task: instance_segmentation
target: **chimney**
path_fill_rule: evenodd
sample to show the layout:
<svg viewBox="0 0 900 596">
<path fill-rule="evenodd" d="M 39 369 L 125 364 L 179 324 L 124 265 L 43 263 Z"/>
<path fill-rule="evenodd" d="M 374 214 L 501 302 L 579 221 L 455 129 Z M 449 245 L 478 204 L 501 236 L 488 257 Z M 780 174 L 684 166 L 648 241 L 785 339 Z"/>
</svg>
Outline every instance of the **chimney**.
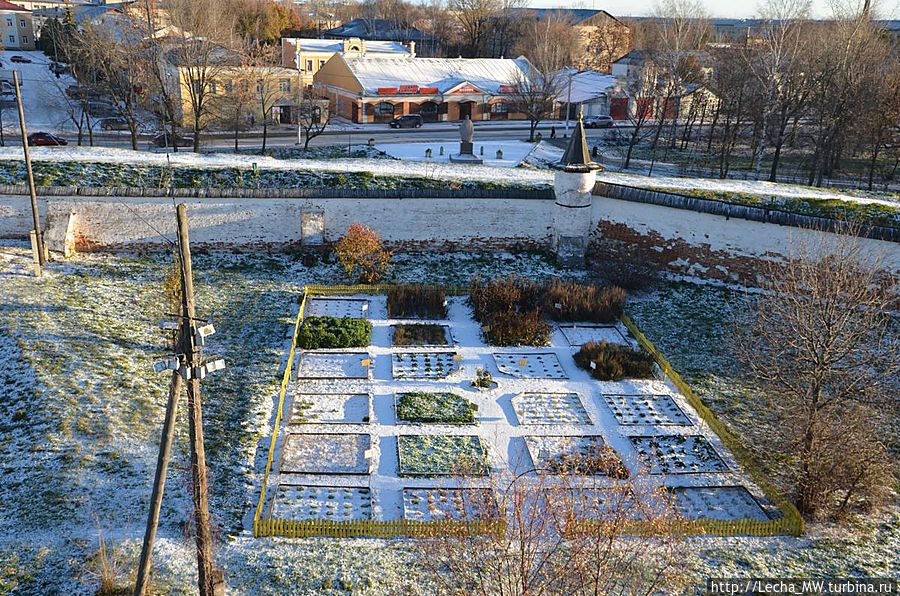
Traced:
<svg viewBox="0 0 900 596">
<path fill-rule="evenodd" d="M 414 41 L 410 41 L 408 45 L 409 49 L 409 53 L 410 57 L 415 57 L 416 55 L 416 42 Z"/>
</svg>

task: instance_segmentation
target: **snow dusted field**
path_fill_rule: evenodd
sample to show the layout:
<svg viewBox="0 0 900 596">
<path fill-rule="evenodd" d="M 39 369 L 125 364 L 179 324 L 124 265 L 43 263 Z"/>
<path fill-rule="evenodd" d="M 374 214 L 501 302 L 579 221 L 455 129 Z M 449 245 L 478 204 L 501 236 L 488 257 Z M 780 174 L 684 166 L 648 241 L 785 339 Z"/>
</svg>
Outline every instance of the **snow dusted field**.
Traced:
<svg viewBox="0 0 900 596">
<path fill-rule="evenodd" d="M 140 546 L 164 405 L 165 378 L 152 372 L 151 363 L 165 351 L 165 338 L 156 326 L 166 310 L 162 287 L 172 262 L 169 254 L 81 255 L 70 261 L 52 264 L 44 279 L 31 278 L 27 246 L 3 243 L 0 248 L 0 449 L 3 461 L 0 496 L 0 594 L 92 594 L 98 585 L 92 562 L 99 529 L 115 551 L 123 586 L 131 581 Z M 231 594 L 434 594 L 417 561 L 414 541 L 252 539 L 248 530 L 264 466 L 279 375 L 284 364 L 291 309 L 303 284 L 346 282 L 335 263 L 303 267 L 295 256 L 285 254 L 209 252 L 193 256 L 199 315 L 209 317 L 217 326 L 207 351 L 224 357 L 229 367 L 205 380 L 203 389 L 212 496 L 210 509 L 218 529 L 217 561 L 224 567 Z M 631 310 L 646 333 L 695 384 L 716 411 L 764 455 L 766 421 L 732 377 L 728 356 L 721 349 L 726 321 L 741 307 L 738 295 L 714 288 L 676 283 L 633 302 Z M 799 539 L 697 539 L 702 561 L 697 573 L 754 575 L 899 575 L 900 515 L 891 514 L 841 529 L 813 525 L 810 537 Z M 196 565 L 187 530 L 191 511 L 185 422 L 180 420 L 155 558 L 157 586 L 162 593 L 194 593 Z M 573 274 L 536 255 L 449 253 L 437 255 L 399 254 L 393 279 L 462 284 L 478 271 L 488 277 L 514 272 L 536 278 Z M 353 493 L 342 500 L 354 506 L 366 497 Z"/>
</svg>

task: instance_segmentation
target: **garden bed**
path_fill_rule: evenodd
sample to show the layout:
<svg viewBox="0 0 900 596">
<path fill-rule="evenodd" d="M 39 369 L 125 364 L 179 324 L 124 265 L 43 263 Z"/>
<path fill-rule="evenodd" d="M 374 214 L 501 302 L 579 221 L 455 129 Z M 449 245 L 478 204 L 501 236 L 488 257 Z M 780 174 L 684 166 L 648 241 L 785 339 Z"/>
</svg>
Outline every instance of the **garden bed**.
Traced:
<svg viewBox="0 0 900 596">
<path fill-rule="evenodd" d="M 417 284 L 400 284 L 389 289 L 387 295 L 387 310 L 389 318 L 416 318 L 436 320 L 447 318 L 447 302 L 444 290 L 440 287 Z"/>
<path fill-rule="evenodd" d="M 548 425 L 571 424 L 586 425 L 592 422 L 580 399 L 579 395 L 575 393 L 526 392 L 515 396 L 511 401 L 512 405 L 520 424 L 525 425 Z"/>
<path fill-rule="evenodd" d="M 280 484 L 277 489 L 273 509 L 273 517 L 282 519 L 301 520 L 323 519 L 339 522 L 372 518 L 372 501 L 370 488 L 364 487 L 342 487 Z"/>
<path fill-rule="evenodd" d="M 488 474 L 487 454 L 481 439 L 477 436 L 443 435 L 399 435 L 398 440 L 399 475 L 404 477 L 415 476 L 447 476 L 451 475 L 482 476 Z"/>
<path fill-rule="evenodd" d="M 403 488 L 403 499 L 404 519 L 418 521 L 431 521 L 448 519 L 469 521 L 474 520 L 483 520 L 497 517 L 499 512 L 493 491 L 488 488 L 462 489 L 430 488 Z"/>
<path fill-rule="evenodd" d="M 676 403 L 672 396 L 663 394 L 609 394 L 603 393 L 602 398 L 621 425 L 688 426 L 692 425 L 691 421 Z"/>
<path fill-rule="evenodd" d="M 658 435 L 629 437 L 639 456 L 649 467 L 649 474 L 682 474 L 728 472 L 728 467 L 708 440 L 700 435 Z"/>
<path fill-rule="evenodd" d="M 298 334 L 298 345 L 305 350 L 357 348 L 367 347 L 371 342 L 372 324 L 367 320 L 359 318 L 347 317 L 338 318 L 330 316 L 308 316 L 303 321 Z"/>
<path fill-rule="evenodd" d="M 587 342 L 574 356 L 575 364 L 590 373 L 595 379 L 603 381 L 620 381 L 624 379 L 649 379 L 655 376 L 656 365 L 652 356 L 638 349 L 605 342 Z"/>
<path fill-rule="evenodd" d="M 371 438 L 369 434 L 291 434 L 286 435 L 283 451 L 281 473 L 320 474 L 370 474 L 370 461 L 366 453 L 371 447 Z"/>
<path fill-rule="evenodd" d="M 372 408 L 372 396 L 367 394 L 296 393 L 293 397 L 293 411 L 289 421 L 290 424 L 364 424 L 371 422 Z"/>
<path fill-rule="evenodd" d="M 392 375 L 395 380 L 418 379 L 430 379 L 434 380 L 446 378 L 459 370 L 458 355 L 454 352 L 400 352 L 392 354 Z"/>
<path fill-rule="evenodd" d="M 433 393 L 419 392 L 399 393 L 395 398 L 395 405 L 398 421 L 416 423 L 474 424 L 477 406 L 459 395 L 447 392 Z"/>
<path fill-rule="evenodd" d="M 407 346 L 428 347 L 436 347 L 449 345 L 451 341 L 449 327 L 445 325 L 433 324 L 397 324 L 392 327 L 392 345 L 399 347 Z"/>
<path fill-rule="evenodd" d="M 578 324 L 576 325 L 560 325 L 559 327 L 570 346 L 579 347 L 591 342 L 603 342 L 614 344 L 630 345 L 629 341 L 618 327 L 613 325 L 604 325 Z"/>
<path fill-rule="evenodd" d="M 568 379 L 567 375 L 563 369 L 555 353 L 492 353 L 499 372 L 515 377 L 530 379 Z"/>
<path fill-rule="evenodd" d="M 628 478 L 628 473 L 619 456 L 611 449 L 607 447 L 602 437 L 591 434 L 591 436 L 525 436 L 525 443 L 535 468 L 550 474 L 563 474 L 603 475 L 621 479 Z"/>
<path fill-rule="evenodd" d="M 314 317 L 357 318 L 368 318 L 370 304 L 368 299 L 357 298 L 325 297 L 313 297 L 307 300 L 305 317 Z"/>
<path fill-rule="evenodd" d="M 708 486 L 706 487 L 678 487 L 673 489 L 676 505 L 683 516 L 688 519 L 707 519 L 730 520 L 747 519 L 766 520 L 770 518 L 756 500 L 744 486 Z"/>
<path fill-rule="evenodd" d="M 371 366 L 371 356 L 365 352 L 302 352 L 299 358 L 298 377 L 302 379 L 369 379 Z"/>
</svg>

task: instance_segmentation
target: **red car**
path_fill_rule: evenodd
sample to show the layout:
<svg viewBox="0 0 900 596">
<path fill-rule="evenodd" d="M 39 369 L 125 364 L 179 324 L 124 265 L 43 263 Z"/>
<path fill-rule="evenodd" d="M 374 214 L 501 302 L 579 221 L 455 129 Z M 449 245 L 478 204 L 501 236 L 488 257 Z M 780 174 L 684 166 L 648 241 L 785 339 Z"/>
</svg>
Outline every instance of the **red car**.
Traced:
<svg viewBox="0 0 900 596">
<path fill-rule="evenodd" d="M 68 144 L 66 139 L 44 132 L 36 132 L 28 135 L 28 144 L 34 146 L 64 146 Z"/>
</svg>

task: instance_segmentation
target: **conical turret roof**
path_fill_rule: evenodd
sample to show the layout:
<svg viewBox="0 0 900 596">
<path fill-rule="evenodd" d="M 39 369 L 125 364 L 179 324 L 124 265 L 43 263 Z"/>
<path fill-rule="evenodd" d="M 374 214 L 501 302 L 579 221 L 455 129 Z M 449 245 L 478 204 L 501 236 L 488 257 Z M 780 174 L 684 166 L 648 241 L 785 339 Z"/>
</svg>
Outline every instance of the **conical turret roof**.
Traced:
<svg viewBox="0 0 900 596">
<path fill-rule="evenodd" d="M 588 172 L 594 170 L 600 169 L 600 165 L 593 162 L 590 155 L 587 144 L 585 130 L 583 124 L 583 114 L 579 113 L 579 117 L 569 143 L 563 156 L 557 167 L 568 172 Z"/>
</svg>

